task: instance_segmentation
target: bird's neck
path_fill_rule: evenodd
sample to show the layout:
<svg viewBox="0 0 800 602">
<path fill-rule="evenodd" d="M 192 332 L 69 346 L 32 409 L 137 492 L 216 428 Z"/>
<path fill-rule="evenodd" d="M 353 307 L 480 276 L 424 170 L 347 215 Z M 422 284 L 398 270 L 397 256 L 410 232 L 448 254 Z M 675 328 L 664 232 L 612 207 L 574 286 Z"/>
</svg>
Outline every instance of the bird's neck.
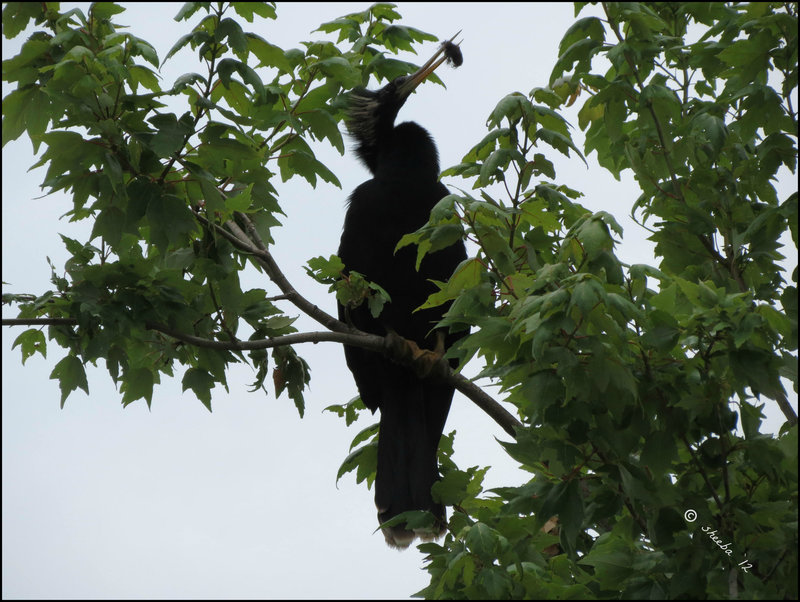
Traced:
<svg viewBox="0 0 800 602">
<path fill-rule="evenodd" d="M 439 167 L 438 154 L 434 141 L 426 130 L 414 122 L 405 122 L 396 126 L 386 135 L 379 138 L 379 143 L 375 151 L 375 168 L 371 170 L 376 178 L 384 180 L 400 180 L 407 184 L 429 184 L 436 181 L 439 175 Z"/>
</svg>

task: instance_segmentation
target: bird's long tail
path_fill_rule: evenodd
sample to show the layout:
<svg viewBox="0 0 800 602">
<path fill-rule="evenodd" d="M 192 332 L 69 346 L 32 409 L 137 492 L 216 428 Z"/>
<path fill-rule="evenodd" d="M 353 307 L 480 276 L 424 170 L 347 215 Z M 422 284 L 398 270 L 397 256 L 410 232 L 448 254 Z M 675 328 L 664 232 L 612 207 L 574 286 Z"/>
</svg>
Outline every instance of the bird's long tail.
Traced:
<svg viewBox="0 0 800 602">
<path fill-rule="evenodd" d="M 444 530 L 446 519 L 445 508 L 432 500 L 431 487 L 439 478 L 437 459 L 437 450 L 452 396 L 452 390 L 437 391 L 438 395 L 432 395 L 430 386 L 413 377 L 396 382 L 384 392 L 381 414 L 378 448 L 378 462 L 376 480 L 376 503 L 379 521 L 384 522 L 403 512 L 411 510 L 426 510 L 431 512 L 437 520 L 433 530 L 428 532 L 413 531 L 406 528 L 405 524 L 382 528 L 388 545 L 405 549 L 418 535 L 424 539 L 440 535 Z"/>
</svg>

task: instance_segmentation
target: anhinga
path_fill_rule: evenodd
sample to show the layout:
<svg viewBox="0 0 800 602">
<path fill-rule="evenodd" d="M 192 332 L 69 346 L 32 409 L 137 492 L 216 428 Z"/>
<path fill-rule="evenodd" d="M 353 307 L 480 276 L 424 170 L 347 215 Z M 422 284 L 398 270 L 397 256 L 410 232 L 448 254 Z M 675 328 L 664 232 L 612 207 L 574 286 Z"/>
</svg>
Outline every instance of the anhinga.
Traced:
<svg viewBox="0 0 800 602">
<path fill-rule="evenodd" d="M 414 312 L 437 288 L 429 280 L 447 281 L 466 254 L 462 241 L 426 256 L 416 271 L 416 249 L 407 246 L 395 253 L 395 247 L 402 236 L 424 226 L 434 205 L 449 192 L 438 180 L 439 172 L 438 152 L 431 136 L 423 127 L 411 121 L 395 125 L 395 117 L 411 93 L 445 60 L 461 65 L 460 50 L 450 39 L 413 75 L 398 77 L 376 92 L 358 88 L 351 92 L 347 126 L 356 143 L 356 153 L 374 177 L 357 187 L 350 197 L 338 254 L 348 271 L 356 271 L 385 289 L 391 298 L 378 318 L 373 318 L 365 302 L 353 309 L 339 305 L 339 317 L 360 330 L 380 335 L 397 335 L 439 355 L 465 333 L 431 332 L 448 307 L 444 306 Z M 417 533 L 402 525 L 383 529 L 388 544 L 405 549 L 417 535 L 428 537 L 442 534 L 446 524 L 445 508 L 432 500 L 431 487 L 439 478 L 437 451 L 453 395 L 453 386 L 418 376 L 416 372 L 381 355 L 345 345 L 345 357 L 365 405 L 373 411 L 380 409 L 375 500 L 380 524 L 408 510 L 429 510 L 437 520 L 433 532 Z"/>
</svg>

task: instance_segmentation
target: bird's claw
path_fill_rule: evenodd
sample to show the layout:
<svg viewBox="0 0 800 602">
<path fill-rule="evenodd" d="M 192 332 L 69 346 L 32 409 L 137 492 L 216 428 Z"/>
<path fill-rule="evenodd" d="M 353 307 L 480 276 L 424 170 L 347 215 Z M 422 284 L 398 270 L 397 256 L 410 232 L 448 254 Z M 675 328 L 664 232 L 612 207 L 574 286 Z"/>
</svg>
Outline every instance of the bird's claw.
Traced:
<svg viewBox="0 0 800 602">
<path fill-rule="evenodd" d="M 419 378 L 438 377 L 442 376 L 446 373 L 447 365 L 443 360 L 444 353 L 443 346 L 438 345 L 436 350 L 421 349 L 417 343 L 401 336 L 394 332 L 389 332 L 386 337 L 387 343 L 387 350 L 391 359 L 397 363 L 409 367 Z"/>
</svg>

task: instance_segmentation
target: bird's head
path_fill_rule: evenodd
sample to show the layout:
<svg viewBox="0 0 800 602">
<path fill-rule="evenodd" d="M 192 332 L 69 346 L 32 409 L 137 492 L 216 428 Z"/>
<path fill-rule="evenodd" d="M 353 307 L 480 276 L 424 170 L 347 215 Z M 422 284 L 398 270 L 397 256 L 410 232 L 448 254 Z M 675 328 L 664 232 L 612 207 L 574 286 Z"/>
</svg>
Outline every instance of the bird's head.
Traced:
<svg viewBox="0 0 800 602">
<path fill-rule="evenodd" d="M 388 139 L 399 111 L 415 89 L 424 81 L 446 60 L 457 66 L 461 64 L 461 54 L 459 48 L 453 41 L 460 31 L 449 40 L 443 43 L 432 57 L 413 74 L 400 76 L 394 79 L 377 91 L 373 91 L 361 88 L 354 89 L 350 94 L 346 122 L 349 131 L 358 142 L 357 153 L 374 173 L 373 156 L 382 139 Z"/>
</svg>

